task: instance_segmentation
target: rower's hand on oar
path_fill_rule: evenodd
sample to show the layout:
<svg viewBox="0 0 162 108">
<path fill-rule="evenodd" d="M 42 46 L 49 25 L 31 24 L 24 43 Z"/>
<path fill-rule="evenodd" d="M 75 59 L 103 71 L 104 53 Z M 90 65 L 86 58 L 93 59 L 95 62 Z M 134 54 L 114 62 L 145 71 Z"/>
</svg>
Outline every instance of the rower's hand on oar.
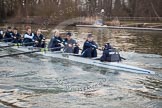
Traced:
<svg viewBox="0 0 162 108">
<path fill-rule="evenodd" d="M 40 43 L 38 41 L 34 41 L 34 44 L 38 45 L 36 44 Z"/>
<path fill-rule="evenodd" d="M 102 47 L 97 49 L 100 51 L 103 51 L 104 48 Z"/>
<path fill-rule="evenodd" d="M 96 45 L 92 45 L 93 48 L 97 49 L 97 46 Z"/>
<path fill-rule="evenodd" d="M 46 42 L 46 39 L 43 39 L 42 42 Z"/>
<path fill-rule="evenodd" d="M 55 40 L 59 43 L 62 43 L 61 40 L 57 39 Z"/>
<path fill-rule="evenodd" d="M 73 47 L 73 45 L 72 44 L 68 44 L 68 47 Z"/>
<path fill-rule="evenodd" d="M 72 45 L 74 46 L 78 46 L 79 48 L 80 44 L 78 43 Z"/>
<path fill-rule="evenodd" d="M 24 36 L 22 34 L 20 38 L 23 39 L 24 39 Z"/>
<path fill-rule="evenodd" d="M 66 46 L 62 43 L 60 43 L 58 44 L 62 46 L 60 47 L 62 47 Z"/>
</svg>

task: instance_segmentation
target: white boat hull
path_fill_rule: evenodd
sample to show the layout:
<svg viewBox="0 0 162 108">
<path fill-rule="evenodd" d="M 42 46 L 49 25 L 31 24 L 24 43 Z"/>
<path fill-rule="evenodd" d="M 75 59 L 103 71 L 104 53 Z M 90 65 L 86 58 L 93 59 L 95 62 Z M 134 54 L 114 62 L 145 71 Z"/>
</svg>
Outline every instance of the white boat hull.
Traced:
<svg viewBox="0 0 162 108">
<path fill-rule="evenodd" d="M 61 52 L 57 53 L 59 52 L 51 52 L 47 51 L 46 53 L 44 52 L 36 52 L 36 54 L 43 55 L 43 56 L 57 58 L 66 60 L 70 60 L 76 62 L 77 62 L 85 64 L 92 65 L 104 68 L 111 69 L 119 70 L 129 72 L 143 74 L 155 74 L 155 72 L 153 71 L 148 70 L 132 66 L 131 66 L 124 64 L 121 62 L 117 63 L 119 62 L 100 62 L 99 60 L 95 60 L 93 59 L 80 57 L 75 55 Z M 25 52 L 29 52 L 30 50 L 29 51 L 28 47 L 21 47 L 19 48 L 15 46 L 16 47 L 12 47 L 13 49 Z M 6 43 L 1 43 L 0 46 L 5 46 L 9 44 Z"/>
</svg>

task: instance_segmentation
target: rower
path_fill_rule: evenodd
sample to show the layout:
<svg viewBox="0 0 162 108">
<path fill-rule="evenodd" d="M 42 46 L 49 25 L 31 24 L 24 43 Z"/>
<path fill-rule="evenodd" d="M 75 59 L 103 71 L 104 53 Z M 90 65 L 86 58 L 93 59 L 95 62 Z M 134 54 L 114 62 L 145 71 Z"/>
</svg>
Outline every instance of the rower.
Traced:
<svg viewBox="0 0 162 108">
<path fill-rule="evenodd" d="M 119 52 L 114 48 L 109 44 L 111 43 L 106 43 L 108 44 L 105 44 L 103 51 L 103 53 L 100 59 L 100 61 L 105 62 L 120 62 L 121 60 L 121 58 Z"/>
<path fill-rule="evenodd" d="M 22 43 L 22 41 L 20 33 L 18 33 L 18 29 L 16 28 L 14 28 L 13 31 L 13 38 L 12 43 Z"/>
<path fill-rule="evenodd" d="M 61 49 L 61 45 L 63 41 L 63 39 L 61 38 L 59 30 L 54 30 L 53 33 L 53 35 L 49 43 L 48 48 L 50 51 L 60 51 Z"/>
<path fill-rule="evenodd" d="M 23 42 L 25 46 L 33 46 L 34 44 L 34 39 L 33 41 L 34 33 L 32 33 L 31 28 L 29 25 L 27 28 L 26 26 L 26 33 L 24 34 L 24 38 Z"/>
<path fill-rule="evenodd" d="M 72 39 L 72 35 L 69 31 L 66 35 L 66 37 L 63 43 L 65 47 L 64 48 L 64 52 L 67 53 L 71 53 L 78 54 L 79 52 L 79 46 L 78 48 L 79 44 L 75 41 L 77 40 Z"/>
<path fill-rule="evenodd" d="M 35 42 L 35 47 L 45 48 L 45 38 L 43 34 L 41 33 L 41 29 L 37 29 L 37 31 L 33 38 Z"/>
<path fill-rule="evenodd" d="M 11 42 L 13 39 L 13 35 L 12 28 L 10 27 L 8 27 L 6 32 L 4 36 L 4 41 L 7 42 Z"/>
<path fill-rule="evenodd" d="M 87 39 L 84 44 L 82 53 L 82 57 L 87 57 L 92 58 L 93 57 L 97 57 L 97 52 L 98 46 L 94 40 L 93 41 L 93 37 L 92 34 L 88 34 Z"/>
<path fill-rule="evenodd" d="M 0 40 L 4 39 L 3 38 L 3 30 L 0 30 Z"/>
</svg>

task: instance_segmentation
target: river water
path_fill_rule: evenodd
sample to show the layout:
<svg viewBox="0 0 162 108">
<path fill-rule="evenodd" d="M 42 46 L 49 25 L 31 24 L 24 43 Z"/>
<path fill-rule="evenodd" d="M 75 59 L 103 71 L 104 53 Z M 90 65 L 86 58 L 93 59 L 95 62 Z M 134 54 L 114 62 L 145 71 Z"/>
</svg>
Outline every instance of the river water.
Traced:
<svg viewBox="0 0 162 108">
<path fill-rule="evenodd" d="M 95 39 L 101 47 L 105 42 L 110 42 L 114 47 L 119 49 L 122 56 L 128 60 L 122 62 L 127 64 L 144 68 L 155 71 L 157 73 L 153 75 L 138 74 L 115 70 L 101 68 L 77 63 L 65 60 L 56 59 L 45 57 L 38 55 L 23 55 L 12 57 L 0 58 L 0 89 L 5 91 L 9 90 L 17 91 L 5 95 L 0 92 L 0 100 L 6 96 L 10 97 L 14 94 L 18 95 L 16 98 L 22 106 L 28 106 L 32 108 L 109 108 L 162 108 L 162 41 L 162 32 L 138 31 L 116 30 L 89 28 L 65 28 L 65 30 L 71 29 L 76 32 L 75 38 L 79 39 L 79 43 L 83 43 L 85 37 L 87 32 L 91 32 L 95 35 Z M 0 49 L 1 55 L 9 53 L 16 52 L 11 49 L 8 48 L 4 49 Z M 0 101 L 0 108 L 7 108 L 13 105 Z M 30 96 L 22 99 L 18 99 L 27 94 Z"/>
</svg>

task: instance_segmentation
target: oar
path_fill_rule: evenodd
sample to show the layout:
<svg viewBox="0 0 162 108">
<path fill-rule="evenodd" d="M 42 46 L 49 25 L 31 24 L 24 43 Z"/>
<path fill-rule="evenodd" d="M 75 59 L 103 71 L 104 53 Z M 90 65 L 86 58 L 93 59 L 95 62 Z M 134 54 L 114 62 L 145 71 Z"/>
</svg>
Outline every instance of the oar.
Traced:
<svg viewBox="0 0 162 108">
<path fill-rule="evenodd" d="M 35 47 L 28 49 L 31 50 L 39 49 L 41 53 L 42 52 L 46 52 L 47 51 L 60 49 L 64 48 L 65 47 L 60 47 L 48 48 Z"/>
<path fill-rule="evenodd" d="M 34 51 L 24 52 L 18 53 L 5 55 L 0 56 L 0 58 L 9 57 L 20 55 L 27 54 L 31 54 L 37 52 L 45 52 L 47 50 L 44 48 L 32 48 L 34 49 L 29 49 L 31 50 L 38 49 Z M 65 48 L 63 47 L 57 47 L 53 48 L 50 49 L 56 49 Z M 42 50 L 43 49 L 45 50 Z"/>
<path fill-rule="evenodd" d="M 0 48 L 8 48 L 8 47 L 18 46 L 17 44 L 10 44 L 6 46 L 0 46 Z M 20 45 L 19 46 L 20 46 Z"/>
<path fill-rule="evenodd" d="M 123 57 L 119 57 L 123 60 L 127 60 L 127 59 Z"/>
<path fill-rule="evenodd" d="M 4 48 L 16 46 L 22 46 L 30 44 L 34 44 L 36 42 L 30 42 L 28 43 L 20 43 L 16 44 L 18 43 L 13 44 L 9 44 L 6 46 L 0 46 L 0 48 Z"/>
<path fill-rule="evenodd" d="M 9 57 L 20 55 L 25 54 L 29 54 L 37 52 L 40 52 L 40 50 L 35 50 L 37 51 L 33 51 L 25 52 L 17 53 L 13 54 L 5 55 L 0 56 L 0 58 Z"/>
<path fill-rule="evenodd" d="M 50 50 L 53 50 L 65 48 L 64 46 L 62 47 L 60 47 L 48 48 L 48 52 Z"/>
<path fill-rule="evenodd" d="M 0 41 L 9 40 L 14 38 L 6 38 L 4 39 L 0 39 Z"/>
</svg>

